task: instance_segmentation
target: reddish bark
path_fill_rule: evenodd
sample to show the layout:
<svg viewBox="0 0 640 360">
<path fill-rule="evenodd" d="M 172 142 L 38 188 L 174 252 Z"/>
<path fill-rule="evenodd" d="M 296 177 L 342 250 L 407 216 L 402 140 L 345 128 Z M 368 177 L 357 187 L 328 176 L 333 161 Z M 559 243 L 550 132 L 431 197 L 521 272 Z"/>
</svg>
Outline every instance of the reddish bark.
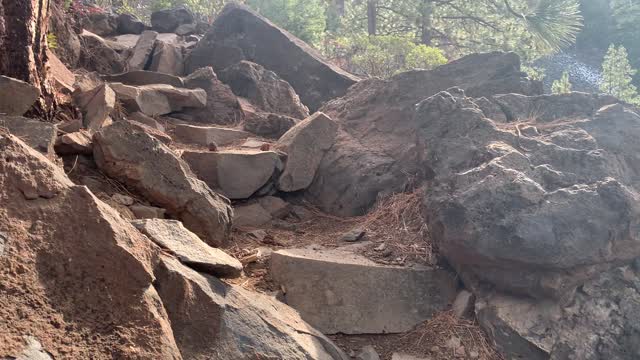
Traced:
<svg viewBox="0 0 640 360">
<path fill-rule="evenodd" d="M 52 110 L 54 104 L 52 88 L 48 80 L 47 71 L 47 33 L 49 17 L 49 0 L 0 0 L 0 74 L 26 81 L 40 88 L 43 96 L 37 107 L 38 112 L 44 111 L 45 114 Z"/>
</svg>

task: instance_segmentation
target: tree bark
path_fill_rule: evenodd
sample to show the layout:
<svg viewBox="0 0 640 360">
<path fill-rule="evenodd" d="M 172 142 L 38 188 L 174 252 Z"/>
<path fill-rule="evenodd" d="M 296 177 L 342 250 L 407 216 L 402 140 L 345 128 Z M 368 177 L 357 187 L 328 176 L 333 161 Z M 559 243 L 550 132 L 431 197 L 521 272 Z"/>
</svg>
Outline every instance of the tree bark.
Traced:
<svg viewBox="0 0 640 360">
<path fill-rule="evenodd" d="M 377 0 L 368 0 L 367 3 L 367 11 L 368 29 L 368 33 L 371 37 L 372 36 L 376 35 L 377 29 Z"/>
<path fill-rule="evenodd" d="M 0 74 L 25 81 L 41 89 L 42 96 L 36 107 L 37 112 L 45 111 L 43 115 L 48 115 L 54 106 L 53 91 L 47 75 L 47 33 L 49 17 L 49 0 L 0 0 Z"/>
<path fill-rule="evenodd" d="M 431 33 L 433 6 L 431 0 L 422 0 L 420 12 L 421 14 L 420 20 L 421 22 L 421 43 L 428 46 L 432 46 L 432 37 Z"/>
</svg>

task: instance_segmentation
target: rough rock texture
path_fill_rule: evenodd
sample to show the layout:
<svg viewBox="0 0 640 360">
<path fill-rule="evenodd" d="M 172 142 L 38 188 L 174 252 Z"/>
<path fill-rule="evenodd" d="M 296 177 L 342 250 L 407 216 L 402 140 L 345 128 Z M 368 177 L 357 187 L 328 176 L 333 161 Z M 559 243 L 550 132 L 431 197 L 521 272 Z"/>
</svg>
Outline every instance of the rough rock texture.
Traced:
<svg viewBox="0 0 640 360">
<path fill-rule="evenodd" d="M 276 73 L 294 87 L 303 102 L 312 111 L 316 111 L 325 101 L 344 95 L 347 89 L 359 79 L 336 66 L 324 61 L 318 53 L 306 44 L 243 5 L 232 3 L 227 5 L 214 22 L 211 28 L 187 58 L 186 68 L 187 74 L 205 66 L 212 66 L 215 71 L 220 71 L 242 60 L 255 62 Z"/>
<path fill-rule="evenodd" d="M 55 152 L 59 155 L 91 155 L 93 151 L 92 139 L 91 134 L 84 130 L 62 135 L 57 138 L 54 146 Z"/>
<path fill-rule="evenodd" d="M 469 283 L 488 282 L 502 290 L 537 297 L 561 297 L 569 293 L 584 280 L 618 264 L 628 263 L 640 255 L 640 196 L 637 191 L 640 180 L 640 144 L 637 140 L 640 135 L 640 115 L 619 104 L 608 105 L 594 112 L 595 107 L 577 107 L 573 117 L 565 110 L 556 116 L 529 117 L 526 122 L 500 124 L 487 119 L 471 99 L 442 92 L 422 102 L 418 108 L 416 119 L 420 124 L 419 137 L 427 144 L 421 156 L 426 172 L 433 175 L 425 201 L 425 214 L 432 238 L 437 242 L 439 250 Z M 528 98 L 529 103 L 547 102 L 547 110 L 572 98 L 590 97 L 592 106 L 604 101 L 596 95 L 571 94 Z"/>
<path fill-rule="evenodd" d="M 163 132 L 165 131 L 165 127 L 156 120 L 155 119 L 140 112 L 135 112 L 128 115 L 128 119 L 145 125 L 157 130 Z"/>
<path fill-rule="evenodd" d="M 244 119 L 244 114 L 236 97 L 230 88 L 219 80 L 216 74 L 211 67 L 206 67 L 197 70 L 184 79 L 185 87 L 192 89 L 204 89 L 207 94 L 207 104 L 206 108 L 200 109 L 190 109 L 184 112 L 192 116 L 195 121 L 210 124 L 218 124 L 225 125 L 236 124 L 240 122 Z"/>
<path fill-rule="evenodd" d="M 114 75 L 106 75 L 102 76 L 102 79 L 107 82 L 120 83 L 127 85 L 138 86 L 160 84 L 169 85 L 177 88 L 181 88 L 185 87 L 182 78 L 168 74 L 150 71 L 139 70 L 137 71 L 130 71 L 125 73 Z"/>
<path fill-rule="evenodd" d="M 416 266 L 412 267 L 389 266 L 377 264 L 348 250 L 340 249 L 285 249 L 274 252 L 271 257 L 271 275 L 275 282 L 284 286 L 286 290 L 284 297 L 285 302 L 300 312 L 302 318 L 326 334 L 342 333 L 347 334 L 371 334 L 404 332 L 412 330 L 416 325 L 430 318 L 435 312 L 444 310 L 456 295 L 457 284 L 454 274 L 444 270 Z"/>
<path fill-rule="evenodd" d="M 40 96 L 40 91 L 38 88 L 23 81 L 6 76 L 0 75 L 0 115 L 21 116 L 27 112 Z"/>
<path fill-rule="evenodd" d="M 0 263 L 0 326 L 3 330 L 0 345 L 0 357 L 21 358 L 25 344 L 23 337 L 27 334 L 37 339 L 53 358 L 93 358 L 98 359 L 125 358 L 147 358 L 180 359 L 180 354 L 173 338 L 166 314 L 152 285 L 154 278 L 152 271 L 157 251 L 151 243 L 107 205 L 99 200 L 84 186 L 75 186 L 58 167 L 14 137 L 0 130 L 0 232 L 7 235 Z"/>
<path fill-rule="evenodd" d="M 261 294 L 249 292 L 238 286 L 227 285 L 215 278 L 198 273 L 184 266 L 174 259 L 163 257 L 161 263 L 156 270 L 158 291 L 169 314 L 177 344 L 184 359 L 219 359 L 223 360 L 250 359 L 287 359 L 348 360 L 347 356 L 326 337 L 303 321 L 297 312 L 274 299 Z"/>
<path fill-rule="evenodd" d="M 173 220 L 150 219 L 146 220 L 136 220 L 132 221 L 133 225 L 153 241 L 163 248 L 168 250 L 172 253 L 184 264 L 200 272 L 206 273 L 218 277 L 228 277 L 232 278 L 240 276 L 242 269 L 242 265 L 239 261 L 225 253 L 224 251 L 211 247 L 205 243 L 196 235 L 185 228 L 180 221 Z"/>
<path fill-rule="evenodd" d="M 50 49 L 67 65 L 72 68 L 73 68 L 77 65 L 80 58 L 81 50 L 81 45 L 80 40 L 72 25 L 69 21 L 64 9 L 62 5 L 55 2 L 51 2 L 51 15 L 49 23 L 49 31 L 56 36 L 57 44 L 58 46 L 54 49 Z"/>
<path fill-rule="evenodd" d="M 146 70 L 150 64 L 151 57 L 153 53 L 156 42 L 156 38 L 158 37 L 158 33 L 154 31 L 144 31 L 139 37 L 135 46 L 132 54 L 128 61 L 128 70 L 132 71 L 139 70 Z"/>
<path fill-rule="evenodd" d="M 220 79 L 226 84 L 230 86 L 235 95 L 248 99 L 255 106 L 268 113 L 274 113 L 286 115 L 298 119 L 303 119 L 309 116 L 309 109 L 301 103 L 299 97 L 289 83 L 280 78 L 277 74 L 266 69 L 261 65 L 247 61 L 242 61 L 227 68 L 220 73 Z"/>
<path fill-rule="evenodd" d="M 279 149 L 288 154 L 286 165 L 283 172 L 279 178 L 277 186 L 281 191 L 290 192 L 306 189 L 313 181 L 319 165 L 326 151 L 334 144 L 339 125 L 323 113 L 316 113 L 297 124 L 281 137 L 276 146 Z"/>
<path fill-rule="evenodd" d="M 115 108 L 116 94 L 108 84 L 103 84 L 85 92 L 79 89 L 74 92 L 74 99 L 75 103 L 81 110 L 83 117 L 83 127 L 91 131 L 96 131 L 111 122 L 111 114 Z"/>
<path fill-rule="evenodd" d="M 25 142 L 29 146 L 50 158 L 55 157 L 54 146 L 56 139 L 56 126 L 53 124 L 17 116 L 4 116 L 0 115 L 0 128 L 5 128 L 13 135 Z"/>
<path fill-rule="evenodd" d="M 220 127 L 206 126 L 199 126 L 182 124 L 174 126 L 173 133 L 176 140 L 185 144 L 207 146 L 213 143 L 219 146 L 225 146 L 241 140 L 249 138 L 249 133 L 237 129 Z"/>
<path fill-rule="evenodd" d="M 167 43 L 163 41 L 157 41 L 153 51 L 152 60 L 149 66 L 149 70 L 174 75 L 182 75 L 184 71 L 184 61 L 181 46 Z"/>
<path fill-rule="evenodd" d="M 260 227 L 270 222 L 273 218 L 269 211 L 263 207 L 260 203 L 256 202 L 251 202 L 253 203 L 234 206 L 234 213 L 233 224 L 237 227 Z"/>
<path fill-rule="evenodd" d="M 299 122 L 297 119 L 284 115 L 269 113 L 265 113 L 257 112 L 259 113 L 245 111 L 246 117 L 244 124 L 244 129 L 254 134 L 265 137 L 274 139 L 278 139 Z"/>
<path fill-rule="evenodd" d="M 88 5 L 90 7 L 86 13 L 81 16 L 80 23 L 81 28 L 85 29 L 100 36 L 106 36 L 114 34 L 117 32 L 118 25 L 117 18 L 113 13 L 104 10 L 95 5 Z"/>
<path fill-rule="evenodd" d="M 120 34 L 140 34 L 144 31 L 146 27 L 144 23 L 134 15 L 130 14 L 121 14 L 116 18 L 117 24 L 117 32 Z"/>
<path fill-rule="evenodd" d="M 418 124 L 414 119 L 416 104 L 430 96 L 454 86 L 465 89 L 470 96 L 489 96 L 502 93 L 519 93 L 533 95 L 541 92 L 540 84 L 527 79 L 520 69 L 519 57 L 512 53 L 491 53 L 470 55 L 430 71 L 424 70 L 406 72 L 395 76 L 388 80 L 372 79 L 363 81 L 352 87 L 345 97 L 332 101 L 320 110 L 341 125 L 337 141 L 321 162 L 316 179 L 308 191 L 307 198 L 329 213 L 344 215 L 357 215 L 366 212 L 380 196 L 405 190 L 411 182 L 426 175 L 418 160 L 420 144 L 417 137 Z"/>
<path fill-rule="evenodd" d="M 49 69 L 49 73 L 53 81 L 55 88 L 61 93 L 67 94 L 72 93 L 74 89 L 73 86 L 75 82 L 75 74 L 70 71 L 64 63 L 52 52 L 48 50 L 47 53 Z"/>
<path fill-rule="evenodd" d="M 96 162 L 101 170 L 137 190 L 155 204 L 166 208 L 169 214 L 181 220 L 187 228 L 197 234 L 208 243 L 214 246 L 221 244 L 228 238 L 231 226 L 232 211 L 227 200 L 209 189 L 205 183 L 196 179 L 186 163 L 180 159 L 167 147 L 157 140 L 128 123 L 122 120 L 94 135 L 94 155 Z"/>
<path fill-rule="evenodd" d="M 556 360 L 567 359 L 596 360 L 603 359 L 632 360 L 640 357 L 640 323 L 638 319 L 640 312 L 640 281 L 637 268 L 623 267 L 601 273 L 583 285 L 572 300 L 564 305 L 547 301 L 536 302 L 530 299 L 493 294 L 476 302 L 476 311 L 479 322 L 495 341 L 500 351 L 508 358 Z"/>
<path fill-rule="evenodd" d="M 163 84 L 136 86 L 125 85 L 120 83 L 110 83 L 111 88 L 114 90 L 118 98 L 129 112 L 135 112 L 139 111 L 147 115 L 152 116 L 162 115 L 190 108 L 205 108 L 207 100 L 207 95 L 204 90 L 200 89 L 190 90 L 192 89 L 177 88 Z"/>
<path fill-rule="evenodd" d="M 212 188 L 231 199 L 245 199 L 254 194 L 282 170 L 282 163 L 278 153 L 272 151 L 226 150 L 225 151 L 211 152 L 185 151 L 182 156 L 199 178 Z"/>
<path fill-rule="evenodd" d="M 168 9 L 156 11 L 151 14 L 151 23 L 153 29 L 161 33 L 169 33 L 173 32 L 181 25 L 194 23 L 194 16 L 192 12 L 185 8 L 176 8 L 172 9 Z"/>
<path fill-rule="evenodd" d="M 86 30 L 79 35 L 81 44 L 81 53 L 78 65 L 89 71 L 96 71 L 102 74 L 113 74 L 122 73 L 125 69 L 125 60 L 115 50 L 111 48 L 103 38 Z"/>
</svg>

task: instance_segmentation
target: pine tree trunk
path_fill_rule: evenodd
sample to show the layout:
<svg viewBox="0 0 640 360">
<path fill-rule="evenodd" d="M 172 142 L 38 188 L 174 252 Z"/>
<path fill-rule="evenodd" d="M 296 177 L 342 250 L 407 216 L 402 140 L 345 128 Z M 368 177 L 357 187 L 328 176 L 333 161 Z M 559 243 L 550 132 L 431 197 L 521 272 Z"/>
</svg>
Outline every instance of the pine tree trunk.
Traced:
<svg viewBox="0 0 640 360">
<path fill-rule="evenodd" d="M 49 17 L 49 0 L 0 0 L 0 74 L 25 81 L 41 89 L 42 97 L 36 108 L 41 115 L 49 115 L 54 106 L 53 91 L 47 76 L 47 33 Z"/>
<path fill-rule="evenodd" d="M 377 27 L 377 0 L 368 0 L 367 3 L 367 8 L 368 30 L 368 34 L 371 36 L 376 35 Z"/>
<path fill-rule="evenodd" d="M 421 6 L 421 15 L 420 19 L 421 31 L 421 43 L 428 46 L 432 46 L 432 36 L 431 32 L 433 7 L 431 0 L 423 0 Z"/>
</svg>

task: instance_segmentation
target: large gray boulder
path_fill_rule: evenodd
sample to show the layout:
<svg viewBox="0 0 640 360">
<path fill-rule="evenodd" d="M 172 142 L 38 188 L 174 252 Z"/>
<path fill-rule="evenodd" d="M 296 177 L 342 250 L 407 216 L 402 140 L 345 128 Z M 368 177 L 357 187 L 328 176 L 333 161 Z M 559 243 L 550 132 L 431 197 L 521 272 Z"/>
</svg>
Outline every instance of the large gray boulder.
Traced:
<svg viewBox="0 0 640 360">
<path fill-rule="evenodd" d="M 280 78 L 277 74 L 266 69 L 261 65 L 247 61 L 242 61 L 220 72 L 220 79 L 231 87 L 235 95 L 248 99 L 254 105 L 263 111 L 269 113 L 274 113 L 286 115 L 298 119 L 303 119 L 309 116 L 309 109 L 301 103 L 299 97 L 289 83 Z"/>
<path fill-rule="evenodd" d="M 194 121 L 207 124 L 233 125 L 243 121 L 244 115 L 239 102 L 229 86 L 221 82 L 211 67 L 204 67 L 192 73 L 184 79 L 185 88 L 194 89 L 202 89 L 206 92 L 207 98 L 207 107 L 198 109 L 188 109 L 184 111 L 188 115 L 192 116 Z"/>
<path fill-rule="evenodd" d="M 427 176 L 419 161 L 419 150 L 422 145 L 417 133 L 420 125 L 415 119 L 415 104 L 439 92 L 455 86 L 465 89 L 470 96 L 478 97 L 506 93 L 517 93 L 529 95 L 536 95 L 542 92 L 541 84 L 529 80 L 520 70 L 520 61 L 518 55 L 511 53 L 488 53 L 471 55 L 449 63 L 433 70 L 417 70 L 399 74 L 388 80 L 372 79 L 363 81 L 352 87 L 346 96 L 329 102 L 320 110 L 341 125 L 336 144 L 325 155 L 319 167 L 316 178 L 306 194 L 307 198 L 325 211 L 344 216 L 351 216 L 365 213 L 379 197 L 405 190 L 410 184 Z"/>
<path fill-rule="evenodd" d="M 508 359 L 555 360 L 573 359 L 596 360 L 603 359 L 632 360 L 640 357 L 640 323 L 638 318 L 640 313 L 640 279 L 637 268 L 623 267 L 597 274 L 595 278 L 584 284 L 579 292 L 565 303 L 541 301 L 498 294 L 487 295 L 476 302 L 476 312 L 479 323 L 495 342 L 499 351 Z"/>
<path fill-rule="evenodd" d="M 0 115 L 21 116 L 27 112 L 40 96 L 40 90 L 36 87 L 23 81 L 9 77 L 0 75 Z"/>
<path fill-rule="evenodd" d="M 277 187 L 282 191 L 291 192 L 306 189 L 312 182 L 314 178 L 318 167 L 326 151 L 330 149 L 334 143 L 338 129 L 338 125 L 334 121 L 324 114 L 319 112 L 313 115 L 297 124 L 281 137 L 277 144 L 277 148 L 288 154 L 285 168 L 278 181 Z"/>
<path fill-rule="evenodd" d="M 153 52 L 151 62 L 149 66 L 149 70 L 172 75 L 182 75 L 184 71 L 184 62 L 183 58 L 182 47 L 178 45 L 169 43 L 163 41 L 157 40 Z"/>
<path fill-rule="evenodd" d="M 174 127 L 173 132 L 174 138 L 178 141 L 187 145 L 208 146 L 213 143 L 218 146 L 226 146 L 245 139 L 249 138 L 249 133 L 237 129 L 213 126 L 200 126 L 184 124 L 179 124 Z"/>
<path fill-rule="evenodd" d="M 187 164 L 175 155 L 170 148 L 137 127 L 126 121 L 119 121 L 97 133 L 94 137 L 94 156 L 99 168 L 107 174 L 130 186 L 138 191 L 154 204 L 165 208 L 169 214 L 183 222 L 186 228 L 197 234 L 209 244 L 216 246 L 225 242 L 230 234 L 232 213 L 228 200 L 214 192 L 203 182 L 197 179 Z"/>
<path fill-rule="evenodd" d="M 173 32 L 181 25 L 194 23 L 194 16 L 191 11 L 183 7 L 179 7 L 171 9 L 166 9 L 153 12 L 150 19 L 151 23 L 153 29 L 161 33 L 169 33 Z"/>
<path fill-rule="evenodd" d="M 619 104 L 607 105 L 589 116 L 583 108 L 579 117 L 567 117 L 566 108 L 558 116 L 528 117 L 526 122 L 501 124 L 488 119 L 471 98 L 443 92 L 421 102 L 415 118 L 420 123 L 419 136 L 425 144 L 420 157 L 426 173 L 432 174 L 425 201 L 424 213 L 431 235 L 439 250 L 456 268 L 466 282 L 473 284 L 487 282 L 502 290 L 539 298 L 564 296 L 590 277 L 617 264 L 625 264 L 640 256 L 640 196 L 637 191 L 640 181 L 640 144 L 636 141 L 640 133 L 640 115 Z M 528 99 L 533 102 L 563 103 L 577 95 L 570 94 Z M 593 104 L 600 104 L 603 99 L 594 95 L 583 95 L 590 97 Z"/>
<path fill-rule="evenodd" d="M 83 68 L 90 71 L 96 71 L 101 74 L 113 74 L 122 73 L 125 69 L 126 60 L 101 37 L 84 29 L 79 36 L 81 47 L 81 53 L 78 65 Z"/>
<path fill-rule="evenodd" d="M 454 274 L 442 269 L 418 266 L 410 267 L 379 265 L 347 249 L 317 249 L 307 248 L 275 251 L 271 257 L 271 275 L 274 281 L 285 289 L 284 299 L 287 304 L 298 310 L 303 318 L 324 333 L 365 334 L 397 333 L 410 331 L 417 325 L 431 318 L 436 312 L 445 310 L 455 297 L 457 292 L 457 282 Z"/>
<path fill-rule="evenodd" d="M 56 140 L 57 130 L 56 125 L 38 120 L 26 118 L 19 116 L 6 116 L 0 115 L 0 128 L 8 129 L 10 133 L 19 138 L 34 149 L 51 159 L 55 157 L 54 146 Z"/>
<path fill-rule="evenodd" d="M 238 150 L 227 150 L 218 152 L 184 151 L 182 157 L 201 180 L 230 199 L 245 199 L 250 197 L 280 173 L 282 166 L 279 154 L 272 151 Z"/>
<path fill-rule="evenodd" d="M 273 298 L 260 294 L 247 291 L 238 286 L 228 285 L 215 278 L 199 273 L 184 266 L 174 259 L 163 256 L 155 273 L 159 292 L 170 319 L 175 338 L 184 359 L 218 359 L 225 360 L 248 359 L 289 359 L 348 360 L 347 356 L 327 338 L 302 320 L 297 312 Z"/>
<path fill-rule="evenodd" d="M 243 268 L 240 262 L 223 251 L 212 247 L 203 242 L 199 237 L 184 227 L 181 222 L 175 220 L 153 219 L 131 221 L 134 226 L 153 241 L 176 256 L 181 262 L 195 270 L 221 278 L 232 278 L 239 277 Z"/>
<path fill-rule="evenodd" d="M 128 69 L 132 71 L 139 70 L 146 70 L 150 61 L 155 45 L 158 33 L 154 31 L 144 31 L 138 39 L 134 48 L 131 56 L 128 60 Z"/>
<path fill-rule="evenodd" d="M 111 123 L 111 114 L 115 108 L 116 98 L 116 94 L 108 84 L 102 84 L 88 91 L 83 91 L 79 87 L 73 94 L 74 102 L 82 112 L 83 118 L 83 127 L 91 131 L 97 131 L 105 125 Z"/>
<path fill-rule="evenodd" d="M 360 80 L 354 76 L 322 59 L 321 55 L 302 41 L 245 6 L 235 3 L 229 3 L 220 13 L 205 36 L 188 56 L 185 69 L 189 73 L 202 67 L 211 66 L 218 72 L 244 59 L 259 64 L 276 73 L 290 84 L 300 96 L 302 102 L 312 111 L 316 111 L 325 101 L 344 95 L 349 86 Z"/>
</svg>

